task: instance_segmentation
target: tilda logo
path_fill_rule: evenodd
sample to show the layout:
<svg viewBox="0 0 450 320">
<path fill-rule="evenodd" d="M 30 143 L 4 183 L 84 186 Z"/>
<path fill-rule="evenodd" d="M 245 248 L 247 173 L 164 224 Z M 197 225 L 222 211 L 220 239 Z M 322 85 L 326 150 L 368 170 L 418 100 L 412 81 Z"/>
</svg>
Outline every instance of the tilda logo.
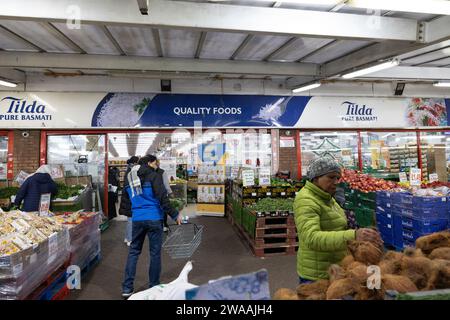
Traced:
<svg viewBox="0 0 450 320">
<path fill-rule="evenodd" d="M 39 103 L 35 100 L 31 101 L 31 102 L 26 100 L 13 97 L 6 97 L 0 100 L 1 104 L 1 109 L 3 112 L 0 116 L 0 120 L 35 120 L 39 121 L 46 120 L 51 120 L 52 116 L 47 114 L 46 113 L 46 105 Z"/>
<path fill-rule="evenodd" d="M 364 104 L 365 105 L 360 105 L 356 103 L 348 101 L 344 101 L 341 105 L 345 107 L 345 115 L 341 116 L 341 120 L 344 121 L 377 121 L 377 116 L 373 114 L 373 108 L 368 107 Z"/>
</svg>

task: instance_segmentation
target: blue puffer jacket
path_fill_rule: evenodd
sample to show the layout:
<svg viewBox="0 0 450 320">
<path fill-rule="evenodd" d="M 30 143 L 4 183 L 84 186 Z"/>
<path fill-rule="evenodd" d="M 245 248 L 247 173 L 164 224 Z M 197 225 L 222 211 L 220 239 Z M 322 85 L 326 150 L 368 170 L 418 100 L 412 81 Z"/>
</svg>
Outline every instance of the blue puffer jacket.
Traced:
<svg viewBox="0 0 450 320">
<path fill-rule="evenodd" d="M 131 211 L 132 217 L 132 221 L 145 221 L 149 220 L 154 221 L 163 220 L 165 212 L 167 214 L 175 221 L 179 213 L 171 205 L 164 185 L 162 175 L 158 173 L 153 169 L 147 166 L 141 166 L 138 171 L 138 177 L 140 178 L 142 189 L 142 194 L 132 197 L 132 192 L 127 179 L 125 179 L 125 186 L 122 195 L 120 212 L 125 214 Z"/>
<path fill-rule="evenodd" d="M 57 192 L 57 186 L 48 173 L 34 173 L 31 177 L 27 178 L 20 188 L 16 196 L 14 205 L 15 204 L 18 208 L 23 201 L 23 207 L 21 208 L 23 211 L 30 212 L 39 211 L 39 207 L 41 195 L 44 194 L 49 193 L 53 196 L 55 196 Z"/>
</svg>

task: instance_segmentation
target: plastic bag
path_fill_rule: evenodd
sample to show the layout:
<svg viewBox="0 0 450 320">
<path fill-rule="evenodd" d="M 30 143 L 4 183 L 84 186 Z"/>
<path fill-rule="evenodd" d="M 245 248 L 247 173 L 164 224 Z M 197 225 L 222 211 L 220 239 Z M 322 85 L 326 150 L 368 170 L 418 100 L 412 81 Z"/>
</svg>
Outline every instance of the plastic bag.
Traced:
<svg viewBox="0 0 450 320">
<path fill-rule="evenodd" d="M 193 266 L 191 260 L 185 265 L 177 279 L 167 284 L 161 284 L 153 287 L 147 290 L 139 292 L 130 296 L 128 300 L 186 300 L 185 291 L 197 287 L 198 286 L 188 283 L 188 273 L 192 270 Z"/>
</svg>

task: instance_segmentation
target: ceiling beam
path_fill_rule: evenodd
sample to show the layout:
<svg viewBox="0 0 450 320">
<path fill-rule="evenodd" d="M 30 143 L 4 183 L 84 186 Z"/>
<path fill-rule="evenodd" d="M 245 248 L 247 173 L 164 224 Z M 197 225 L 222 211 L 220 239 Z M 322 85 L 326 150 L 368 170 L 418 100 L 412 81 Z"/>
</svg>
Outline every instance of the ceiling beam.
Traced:
<svg viewBox="0 0 450 320">
<path fill-rule="evenodd" d="M 425 25 L 425 42 L 429 42 L 442 41 L 450 38 L 450 16 L 443 16 L 443 17 L 435 19 L 429 22 L 424 23 Z"/>
<path fill-rule="evenodd" d="M 297 39 L 296 37 L 292 37 L 282 45 L 268 55 L 262 60 L 267 61 L 268 61 L 277 54 L 284 50 L 294 43 Z"/>
<path fill-rule="evenodd" d="M 313 76 L 317 75 L 318 68 L 316 64 L 298 63 L 264 62 L 258 61 L 238 61 L 207 59 L 159 58 L 104 55 L 55 54 L 51 53 L 45 53 L 41 54 L 21 52 L 0 52 L 0 67 L 37 68 L 46 68 L 54 70 L 60 68 L 65 69 L 88 70 L 120 70 L 141 71 L 182 72 L 197 72 L 239 74 L 285 76 L 293 76 L 298 75 Z"/>
<path fill-rule="evenodd" d="M 53 24 L 46 22 L 39 22 L 40 26 L 42 27 L 48 32 L 61 41 L 67 46 L 71 48 L 72 50 L 77 51 L 85 54 L 87 52 L 83 49 L 71 39 L 55 26 Z"/>
<path fill-rule="evenodd" d="M 0 79 L 8 80 L 17 83 L 23 83 L 26 81 L 26 77 L 25 72 L 17 70 L 10 68 L 0 68 Z"/>
<path fill-rule="evenodd" d="M 234 60 L 243 50 L 254 37 L 253 35 L 247 35 L 246 37 L 236 50 L 234 52 L 230 58 L 230 60 Z"/>
<path fill-rule="evenodd" d="M 366 15 L 291 9 L 272 8 L 176 1 L 149 0 L 149 9 L 148 16 L 141 15 L 134 1 L 112 0 L 108 1 L 100 0 L 78 0 L 76 5 L 80 8 L 80 20 L 88 24 L 135 26 L 150 26 L 160 28 L 170 28 L 200 31 L 234 32 L 273 35 L 308 36 L 348 39 L 395 40 L 417 41 L 417 21 L 409 19 L 388 17 L 377 17 L 377 28 L 369 23 Z M 67 9 L 73 4 L 73 0 L 40 0 L 37 7 L 34 0 L 4 1 L 0 13 L 0 19 L 45 21 L 54 22 L 65 22 L 68 18 Z M 319 24 L 318 21 L 327 21 Z"/>
<path fill-rule="evenodd" d="M 164 57 L 164 55 L 161 42 L 159 31 L 160 30 L 156 28 L 152 28 L 152 32 L 157 51 L 158 57 Z"/>
<path fill-rule="evenodd" d="M 208 32 L 201 32 L 199 40 L 195 54 L 195 59 L 199 59 L 200 57 L 201 51 L 202 51 L 205 40 L 207 33 Z"/>
<path fill-rule="evenodd" d="M 432 67 L 419 67 L 401 66 L 392 68 L 372 73 L 361 77 L 361 78 L 380 79 L 390 79 L 413 80 L 446 80 L 450 79 L 450 68 Z"/>
<path fill-rule="evenodd" d="M 102 28 L 103 31 L 110 41 L 114 46 L 118 52 L 122 55 L 127 55 L 126 53 L 115 38 L 114 37 L 109 30 L 105 24 Z"/>
</svg>

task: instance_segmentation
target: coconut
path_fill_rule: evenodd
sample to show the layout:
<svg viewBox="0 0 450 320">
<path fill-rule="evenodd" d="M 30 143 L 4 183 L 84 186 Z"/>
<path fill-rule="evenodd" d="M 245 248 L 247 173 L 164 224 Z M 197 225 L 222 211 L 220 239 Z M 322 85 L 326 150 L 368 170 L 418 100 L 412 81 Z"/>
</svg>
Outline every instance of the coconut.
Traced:
<svg viewBox="0 0 450 320">
<path fill-rule="evenodd" d="M 355 296 L 355 300 L 384 300 L 386 290 L 384 288 L 382 284 L 380 288 L 381 289 L 370 289 L 362 285 L 355 289 L 356 293 Z"/>
<path fill-rule="evenodd" d="M 450 260 L 450 247 L 444 247 L 440 248 L 437 248 L 432 251 L 429 256 L 430 259 L 439 259 Z"/>
<path fill-rule="evenodd" d="M 444 232 L 435 233 L 428 235 L 420 237 L 416 240 L 416 247 L 420 249 L 426 254 L 432 253 L 430 252 L 434 250 L 434 249 L 442 247 L 450 247 L 450 232 L 446 231 L 442 231 Z"/>
<path fill-rule="evenodd" d="M 347 268 L 351 263 L 355 261 L 352 255 L 347 255 L 340 263 L 341 267 L 345 269 L 347 269 Z"/>
<path fill-rule="evenodd" d="M 358 284 L 364 283 L 366 282 L 369 275 L 367 272 L 368 267 L 362 264 L 361 265 L 357 265 L 347 271 L 348 277 L 350 279 L 355 283 Z"/>
<path fill-rule="evenodd" d="M 404 257 L 402 260 L 402 270 L 401 275 L 405 276 L 412 280 L 419 290 L 421 290 L 427 287 L 428 281 L 433 271 L 433 264 L 431 260 L 425 257 Z"/>
<path fill-rule="evenodd" d="M 402 262 L 401 261 L 403 257 L 403 253 L 394 251 L 389 251 L 384 255 L 383 260 L 396 261 Z"/>
<path fill-rule="evenodd" d="M 355 260 L 363 263 L 367 265 L 375 265 L 379 263 L 381 259 L 383 254 L 382 250 L 374 245 L 370 242 L 364 241 L 351 241 L 348 246 L 351 253 Z"/>
<path fill-rule="evenodd" d="M 330 282 L 334 282 L 336 280 L 342 279 L 346 277 L 346 273 L 344 269 L 340 266 L 336 264 L 332 264 L 329 268 L 328 271 Z"/>
<path fill-rule="evenodd" d="M 303 300 L 311 296 L 320 295 L 325 295 L 327 291 L 329 285 L 329 281 L 327 280 L 319 280 L 312 283 L 304 284 L 300 284 L 297 288 L 297 294 L 299 299 Z"/>
<path fill-rule="evenodd" d="M 394 290 L 400 293 L 414 292 L 418 290 L 416 286 L 410 279 L 405 276 L 389 274 L 386 274 L 382 276 L 382 283 L 383 283 L 386 290 Z"/>
<path fill-rule="evenodd" d="M 353 284 L 351 279 L 346 278 L 344 279 L 340 279 L 335 281 L 329 286 L 327 291 L 326 294 L 326 299 L 328 300 L 341 299 L 347 296 L 353 296 L 355 292 Z"/>
<path fill-rule="evenodd" d="M 421 249 L 410 247 L 406 247 L 403 252 L 405 256 L 410 257 L 423 257 L 425 256 Z"/>
<path fill-rule="evenodd" d="M 326 300 L 326 293 L 322 293 L 324 294 L 316 294 L 308 296 L 305 300 Z"/>
<path fill-rule="evenodd" d="M 433 270 L 431 275 L 428 280 L 428 284 L 427 285 L 426 290 L 445 289 L 450 288 L 450 261 L 442 259 L 436 259 L 432 261 L 433 265 Z"/>
<path fill-rule="evenodd" d="M 399 274 L 401 271 L 401 259 L 400 261 L 392 259 L 393 260 L 383 260 L 379 263 L 380 271 L 382 275 L 391 274 Z"/>
<path fill-rule="evenodd" d="M 276 291 L 273 297 L 274 300 L 298 300 L 298 298 L 296 292 L 290 289 L 286 288 L 281 288 Z"/>
</svg>

